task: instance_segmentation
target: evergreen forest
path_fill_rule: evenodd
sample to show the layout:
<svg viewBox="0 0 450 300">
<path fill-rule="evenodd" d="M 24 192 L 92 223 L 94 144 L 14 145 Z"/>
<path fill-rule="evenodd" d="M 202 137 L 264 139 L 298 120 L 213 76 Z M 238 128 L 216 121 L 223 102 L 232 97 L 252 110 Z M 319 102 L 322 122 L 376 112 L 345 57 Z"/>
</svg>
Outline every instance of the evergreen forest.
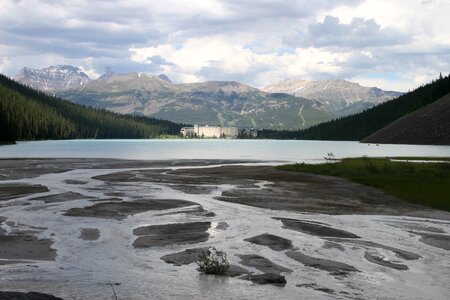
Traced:
<svg viewBox="0 0 450 300">
<path fill-rule="evenodd" d="M 263 130 L 258 132 L 258 138 L 265 139 L 293 139 L 316 140 L 337 140 L 358 141 L 366 137 L 400 118 L 405 115 L 434 102 L 450 92 L 450 74 L 444 77 L 440 74 L 439 78 L 410 92 L 404 94 L 394 99 L 354 115 L 344 117 L 327 122 L 319 124 L 303 130 L 290 131 Z"/>
<path fill-rule="evenodd" d="M 103 110 L 80 105 L 40 92 L 18 83 L 1 74 L 0 75 L 0 142 L 5 143 L 20 140 L 65 139 L 85 139 L 89 138 L 102 139 L 132 139 L 155 138 L 165 134 L 174 135 L 179 134 L 182 124 L 178 124 L 168 121 L 140 116 L 123 115 Z"/>
</svg>

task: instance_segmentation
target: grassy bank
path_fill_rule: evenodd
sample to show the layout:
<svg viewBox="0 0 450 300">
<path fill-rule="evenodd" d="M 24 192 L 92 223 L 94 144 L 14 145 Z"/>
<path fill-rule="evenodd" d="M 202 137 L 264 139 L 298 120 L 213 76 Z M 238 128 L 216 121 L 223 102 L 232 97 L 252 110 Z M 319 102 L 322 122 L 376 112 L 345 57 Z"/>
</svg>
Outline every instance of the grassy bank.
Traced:
<svg viewBox="0 0 450 300">
<path fill-rule="evenodd" d="M 363 184 L 379 188 L 390 194 L 411 202 L 433 207 L 439 209 L 450 211 L 450 163 L 421 163 L 407 162 L 406 159 L 412 160 L 415 158 L 400 158 L 406 162 L 394 162 L 387 158 L 348 158 L 336 163 L 312 164 L 296 164 L 277 167 L 282 170 L 308 172 L 311 173 L 341 177 Z M 449 158 L 430 158 L 426 159 L 422 158 L 416 158 L 422 160 L 444 160 L 449 161 Z"/>
</svg>

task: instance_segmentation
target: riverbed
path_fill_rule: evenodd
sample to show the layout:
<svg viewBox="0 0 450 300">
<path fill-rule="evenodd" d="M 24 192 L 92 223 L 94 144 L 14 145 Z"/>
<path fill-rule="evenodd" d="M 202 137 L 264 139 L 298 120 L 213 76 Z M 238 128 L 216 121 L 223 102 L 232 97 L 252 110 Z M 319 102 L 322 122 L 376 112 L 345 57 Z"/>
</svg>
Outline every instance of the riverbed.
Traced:
<svg viewBox="0 0 450 300">
<path fill-rule="evenodd" d="M 264 161 L 239 159 L 230 160 L 184 159 L 170 160 L 129 160 L 73 158 L 69 159 L 0 159 L 0 290 L 45 292 L 67 299 L 111 299 L 114 290 L 119 299 L 274 299 L 374 299 L 450 299 L 449 276 L 450 214 L 406 203 L 375 189 L 336 178 L 275 170 Z M 190 253 L 212 246 L 225 251 L 236 273 L 229 276 L 214 276 L 200 273 Z M 273 274 L 284 277 L 286 284 L 260 284 L 261 274 Z"/>
</svg>

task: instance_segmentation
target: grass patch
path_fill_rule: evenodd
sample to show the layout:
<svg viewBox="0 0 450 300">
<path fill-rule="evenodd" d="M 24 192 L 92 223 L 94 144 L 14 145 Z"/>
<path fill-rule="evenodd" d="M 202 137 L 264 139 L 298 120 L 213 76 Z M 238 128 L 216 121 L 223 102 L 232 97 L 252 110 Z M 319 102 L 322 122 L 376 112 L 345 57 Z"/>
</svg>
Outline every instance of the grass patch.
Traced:
<svg viewBox="0 0 450 300">
<path fill-rule="evenodd" d="M 424 205 L 443 210 L 450 211 L 450 163 L 425 163 L 403 162 L 394 162 L 387 158 L 367 158 L 348 158 L 338 162 L 318 164 L 294 164 L 277 167 L 278 169 L 292 171 L 298 171 L 345 178 L 355 182 L 379 188 L 390 194 L 411 202 Z M 422 160 L 450 160 L 449 158 L 416 158 Z"/>
</svg>

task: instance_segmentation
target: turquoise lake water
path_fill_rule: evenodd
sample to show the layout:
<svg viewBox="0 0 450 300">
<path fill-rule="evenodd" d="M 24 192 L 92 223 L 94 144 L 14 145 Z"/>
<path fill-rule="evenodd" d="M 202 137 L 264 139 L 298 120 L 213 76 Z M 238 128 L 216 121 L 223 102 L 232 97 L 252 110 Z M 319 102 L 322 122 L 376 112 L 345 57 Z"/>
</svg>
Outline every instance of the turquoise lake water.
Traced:
<svg viewBox="0 0 450 300">
<path fill-rule="evenodd" d="M 382 156 L 450 156 L 450 146 L 397 145 L 387 145 L 363 144 L 355 142 L 280 140 L 226 140 L 222 139 L 216 140 L 186 140 L 153 139 L 149 140 L 79 140 L 19 142 L 15 145 L 0 146 L 0 158 L 106 158 L 129 159 L 160 160 L 187 159 L 228 159 L 301 162 L 302 161 L 321 160 L 331 151 L 337 158 L 350 157 L 360 157 L 364 155 L 373 157 Z"/>
</svg>

